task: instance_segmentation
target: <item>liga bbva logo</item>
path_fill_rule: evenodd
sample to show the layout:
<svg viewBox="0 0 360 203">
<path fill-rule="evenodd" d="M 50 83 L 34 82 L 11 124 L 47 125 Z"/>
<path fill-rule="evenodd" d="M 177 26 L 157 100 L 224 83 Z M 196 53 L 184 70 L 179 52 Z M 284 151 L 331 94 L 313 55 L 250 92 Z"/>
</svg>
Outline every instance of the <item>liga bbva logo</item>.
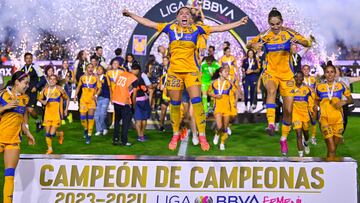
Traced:
<svg viewBox="0 0 360 203">
<path fill-rule="evenodd" d="M 195 200 L 195 203 L 213 203 L 213 199 L 211 197 L 207 196 L 199 196 L 201 197 L 197 197 Z"/>
</svg>

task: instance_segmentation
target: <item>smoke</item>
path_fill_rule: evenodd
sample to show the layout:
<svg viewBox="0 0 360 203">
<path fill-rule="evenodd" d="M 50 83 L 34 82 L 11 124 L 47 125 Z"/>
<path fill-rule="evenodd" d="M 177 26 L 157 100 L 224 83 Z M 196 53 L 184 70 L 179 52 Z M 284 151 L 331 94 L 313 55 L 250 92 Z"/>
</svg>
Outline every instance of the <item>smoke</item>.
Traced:
<svg viewBox="0 0 360 203">
<path fill-rule="evenodd" d="M 359 16 L 360 6 L 360 0 L 304 0 L 300 1 L 293 1 L 294 5 L 298 6 L 300 14 L 304 15 L 303 17 L 310 19 L 317 24 L 314 27 L 314 34 L 318 36 L 323 38 L 327 47 L 331 47 L 337 39 L 343 40 L 348 47 L 360 45 L 360 20 Z"/>
</svg>

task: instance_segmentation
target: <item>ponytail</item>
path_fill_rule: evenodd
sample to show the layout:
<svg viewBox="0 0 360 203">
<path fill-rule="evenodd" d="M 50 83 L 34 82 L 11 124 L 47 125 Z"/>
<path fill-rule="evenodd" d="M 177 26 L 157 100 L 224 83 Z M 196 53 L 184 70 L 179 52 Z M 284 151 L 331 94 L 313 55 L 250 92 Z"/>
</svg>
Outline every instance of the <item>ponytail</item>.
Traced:
<svg viewBox="0 0 360 203">
<path fill-rule="evenodd" d="M 11 87 L 15 85 L 15 81 L 17 80 L 21 82 L 24 79 L 28 76 L 27 74 L 21 71 L 16 71 L 18 72 L 15 72 L 12 76 L 11 80 L 8 81 L 5 87 L 6 88 L 11 86 Z"/>
</svg>

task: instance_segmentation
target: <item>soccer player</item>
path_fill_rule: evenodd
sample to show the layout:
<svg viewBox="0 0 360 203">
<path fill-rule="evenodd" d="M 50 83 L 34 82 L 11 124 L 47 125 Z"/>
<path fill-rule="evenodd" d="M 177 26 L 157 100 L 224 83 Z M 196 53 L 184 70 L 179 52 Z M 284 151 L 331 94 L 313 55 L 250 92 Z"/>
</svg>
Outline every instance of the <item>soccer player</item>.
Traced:
<svg viewBox="0 0 360 203">
<path fill-rule="evenodd" d="M 220 68 L 220 66 L 217 62 L 213 56 L 208 56 L 202 64 L 201 67 L 201 84 L 202 96 L 202 100 L 204 108 L 205 113 L 208 114 L 208 102 L 207 91 L 209 87 L 211 84 L 212 80 L 211 80 L 213 75 L 216 71 L 216 70 Z"/>
<path fill-rule="evenodd" d="M 139 16 L 126 10 L 122 10 L 124 15 L 130 17 L 142 25 L 158 30 L 156 31 L 167 33 L 170 39 L 170 67 L 168 71 L 167 86 L 171 100 L 170 105 L 170 112 L 173 130 L 173 136 L 169 145 L 169 150 L 175 150 L 180 137 L 179 133 L 180 127 L 180 108 L 182 92 L 185 85 L 190 96 L 191 102 L 193 107 L 197 128 L 199 132 L 199 141 L 202 150 L 207 151 L 210 147 L 206 139 L 205 132 L 206 123 L 205 118 L 205 114 L 203 108 L 201 96 L 201 81 L 198 63 L 196 57 L 196 46 L 199 35 L 204 34 L 209 34 L 213 32 L 221 32 L 229 30 L 247 23 L 248 17 L 245 17 L 240 20 L 233 23 L 214 26 L 197 26 L 191 23 L 192 18 L 190 8 L 186 7 L 183 7 L 178 10 L 176 17 L 176 21 L 172 23 L 158 23 Z"/>
<path fill-rule="evenodd" d="M 49 82 L 47 86 L 43 89 L 38 98 L 40 102 L 45 108 L 44 117 L 44 121 L 43 125 L 44 125 L 46 133 L 46 141 L 48 148 L 46 154 L 53 154 L 52 142 L 52 138 L 56 136 L 57 129 L 61 126 L 61 120 L 63 116 L 68 114 L 69 98 L 64 89 L 57 85 L 58 79 L 56 75 L 50 75 L 48 78 Z M 64 135 L 63 133 L 59 133 L 58 141 L 59 139 L 59 144 L 63 144 Z M 63 103 L 66 99 L 65 111 L 63 111 Z"/>
<path fill-rule="evenodd" d="M 293 127 L 296 133 L 297 138 L 297 142 L 298 152 L 299 157 L 303 157 L 305 148 L 305 154 L 309 155 L 310 149 L 308 141 L 309 141 L 309 133 L 310 113 L 312 107 L 309 102 L 309 99 L 314 96 L 313 92 L 308 86 L 303 83 L 304 79 L 304 75 L 302 71 L 298 71 L 295 76 L 295 85 L 294 102 L 293 106 L 292 119 Z M 303 134 L 305 139 L 303 142 Z"/>
<path fill-rule="evenodd" d="M 3 203 L 11 203 L 14 189 L 14 181 L 15 169 L 19 161 L 21 137 L 20 135 L 21 131 L 27 136 L 29 145 L 35 145 L 35 139 L 31 134 L 28 127 L 28 117 L 27 104 L 29 101 L 29 97 L 25 93 L 28 88 L 29 88 L 30 78 L 27 74 L 21 71 L 18 71 L 12 75 L 11 80 L 7 84 L 5 89 L 1 90 L 0 95 L 0 112 L 1 116 L 0 123 L 0 153 L 4 153 L 4 166 L 5 168 L 4 173 L 5 177 L 4 181 L 3 198 Z"/>
<path fill-rule="evenodd" d="M 74 101 L 77 101 L 77 96 L 80 90 L 82 90 L 79 107 L 80 117 L 81 123 L 84 128 L 84 137 L 86 140 L 86 144 L 90 144 L 91 140 L 91 137 L 94 125 L 94 115 L 96 107 L 96 101 L 101 91 L 101 84 L 98 79 L 94 74 L 94 67 L 91 63 L 86 66 L 86 71 L 84 75 L 80 79 L 75 94 Z"/>
<path fill-rule="evenodd" d="M 161 108 L 160 121 L 159 130 L 160 132 L 164 132 L 165 130 L 164 125 L 167 109 L 169 105 L 170 99 L 168 96 L 168 92 L 167 92 L 166 88 L 167 72 L 164 72 L 160 79 L 159 88 L 161 92 L 161 101 L 160 99 Z M 164 62 L 168 61 L 168 59 L 167 57 L 163 57 L 163 62 L 166 61 Z"/>
<path fill-rule="evenodd" d="M 224 68 L 221 68 L 217 71 L 220 77 L 214 81 L 209 88 L 208 93 L 210 97 L 214 98 L 215 104 L 214 114 L 216 122 L 217 129 L 217 133 L 216 133 L 213 141 L 216 146 L 219 140 L 219 134 L 221 138 L 220 150 L 225 150 L 225 142 L 228 137 L 227 129 L 229 124 L 230 119 L 231 109 L 230 93 L 234 85 L 227 79 L 229 75 L 230 70 L 229 70 L 228 66 Z"/>
<path fill-rule="evenodd" d="M 311 107 L 310 109 L 311 123 L 311 132 L 310 130 L 311 136 L 311 142 L 314 146 L 315 145 L 317 144 L 316 135 L 317 126 L 316 123 L 317 115 L 314 114 L 313 109 L 315 93 L 314 95 L 313 93 L 311 97 L 309 97 L 309 103 Z M 309 87 L 311 91 L 315 92 L 316 83 L 316 79 L 315 77 L 310 75 L 310 68 L 308 65 L 304 65 L 303 67 L 302 65 L 301 71 L 303 72 L 304 76 L 304 83 Z"/>
<path fill-rule="evenodd" d="M 276 105 L 275 102 L 277 89 L 280 89 L 280 94 L 283 99 L 283 116 L 282 135 L 280 139 L 281 153 L 285 154 L 288 150 L 287 141 L 287 137 L 290 131 L 292 121 L 291 117 L 293 105 L 294 79 L 294 74 L 292 66 L 290 62 L 290 48 L 292 43 L 300 44 L 306 47 L 311 47 L 312 42 L 289 28 L 283 27 L 283 19 L 281 13 L 275 8 L 273 8 L 268 15 L 268 22 L 270 26 L 270 29 L 260 34 L 248 43 L 247 47 L 255 50 L 256 51 L 261 50 L 264 45 L 266 56 L 266 68 L 262 76 L 267 92 L 267 106 L 268 134 L 272 136 L 274 135 L 275 127 L 275 109 Z"/>
<path fill-rule="evenodd" d="M 39 119 L 38 114 L 36 111 L 37 95 L 38 91 L 42 91 L 41 90 L 46 84 L 46 80 L 44 75 L 42 69 L 34 64 L 33 63 L 33 55 L 30 53 L 25 53 L 24 57 L 25 63 L 25 65 L 19 70 L 24 73 L 28 74 L 30 78 L 29 88 L 27 89 L 26 93 L 29 97 L 28 108 L 28 110 L 31 116 L 35 119 L 36 119 L 36 132 L 38 132 L 42 129 L 41 124 L 41 119 Z"/>
<path fill-rule="evenodd" d="M 320 107 L 320 116 L 319 121 L 321 128 L 322 136 L 323 134 L 327 147 L 327 157 L 330 159 L 334 159 L 336 156 L 336 150 L 338 145 L 342 139 L 342 134 L 344 127 L 343 112 L 342 108 L 344 105 L 353 103 L 353 99 L 351 95 L 350 91 L 343 83 L 335 81 L 336 68 L 332 65 L 327 65 L 324 70 L 325 70 L 325 82 L 317 85 L 316 90 L 316 97 L 315 101 L 314 110 L 317 114 L 317 112 Z M 346 100 L 341 98 L 346 97 Z"/>
<path fill-rule="evenodd" d="M 223 66 L 224 68 L 225 64 L 229 65 L 230 70 L 229 75 L 232 79 L 233 77 L 237 84 L 240 80 L 240 76 L 239 69 L 237 65 L 235 57 L 232 54 L 231 56 L 231 52 L 230 47 L 225 47 L 224 50 L 224 55 L 220 60 L 219 62 L 222 68 Z"/>
<path fill-rule="evenodd" d="M 249 111 L 251 113 L 257 107 L 254 105 L 255 101 L 255 90 L 257 79 L 257 73 L 261 72 L 260 71 L 260 68 L 259 63 L 256 57 L 254 50 L 250 49 L 247 51 L 247 55 L 246 57 L 243 61 L 242 66 L 243 71 L 245 74 L 245 82 L 243 86 L 244 90 L 245 104 L 245 111 Z M 250 105 L 248 108 L 249 98 L 249 88 L 250 90 Z"/>
</svg>

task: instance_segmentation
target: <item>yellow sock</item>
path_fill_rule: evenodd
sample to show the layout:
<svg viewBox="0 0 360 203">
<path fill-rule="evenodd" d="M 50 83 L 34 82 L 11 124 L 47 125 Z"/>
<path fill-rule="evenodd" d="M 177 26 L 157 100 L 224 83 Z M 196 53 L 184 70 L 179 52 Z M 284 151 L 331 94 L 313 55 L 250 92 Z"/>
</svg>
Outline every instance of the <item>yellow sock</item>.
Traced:
<svg viewBox="0 0 360 203">
<path fill-rule="evenodd" d="M 84 128 L 84 129 L 88 129 L 88 127 L 87 116 L 85 115 L 80 115 L 81 123 Z"/>
<path fill-rule="evenodd" d="M 191 98 L 191 102 L 193 106 L 193 112 L 195 119 L 197 130 L 198 128 L 199 135 L 205 135 L 206 122 L 206 118 L 202 103 L 202 99 L 200 97 L 196 97 L 192 99 Z"/>
<path fill-rule="evenodd" d="M 13 198 L 14 184 L 14 177 L 15 169 L 13 168 L 8 168 L 6 169 L 5 170 L 5 179 L 4 183 L 3 198 L 3 202 L 6 203 L 12 203 Z"/>
<path fill-rule="evenodd" d="M 311 125 L 311 137 L 314 138 L 316 137 L 317 125 L 316 123 L 315 125 Z"/>
<path fill-rule="evenodd" d="M 283 140 L 286 139 L 291 129 L 291 123 L 288 123 L 284 121 L 282 121 L 282 135 L 281 137 Z"/>
<path fill-rule="evenodd" d="M 276 104 L 266 104 L 266 114 L 269 126 L 270 125 L 274 125 L 275 121 L 275 112 Z"/>
<path fill-rule="evenodd" d="M 46 133 L 46 142 L 49 149 L 52 148 L 52 135 L 50 133 Z"/>
<path fill-rule="evenodd" d="M 170 104 L 170 117 L 172 125 L 173 131 L 174 134 L 179 132 L 180 128 L 180 116 L 181 118 L 180 111 L 180 106 L 181 102 L 179 101 L 171 101 Z"/>
<path fill-rule="evenodd" d="M 93 115 L 89 115 L 88 118 L 88 135 L 91 136 L 93 130 L 94 124 L 94 116 Z"/>
<path fill-rule="evenodd" d="M 221 144 L 225 144 L 225 142 L 228 138 L 228 136 L 227 132 L 223 132 L 221 135 Z"/>
</svg>

